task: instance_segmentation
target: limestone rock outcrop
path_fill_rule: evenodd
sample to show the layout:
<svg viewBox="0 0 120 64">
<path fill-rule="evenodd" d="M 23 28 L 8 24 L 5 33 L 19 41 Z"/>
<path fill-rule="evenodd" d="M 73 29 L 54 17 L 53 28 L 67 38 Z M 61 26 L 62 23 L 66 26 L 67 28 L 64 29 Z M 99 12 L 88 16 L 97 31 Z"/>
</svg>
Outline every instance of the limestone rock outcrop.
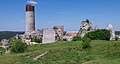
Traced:
<svg viewBox="0 0 120 64">
<path fill-rule="evenodd" d="M 99 26 L 97 24 L 94 28 L 94 30 L 98 30 L 99 28 Z"/>
<path fill-rule="evenodd" d="M 88 20 L 84 21 L 82 21 L 80 25 L 80 29 L 78 33 L 78 36 L 84 37 L 84 35 L 88 32 L 92 31 L 93 30 L 92 25 L 92 23 Z"/>
<path fill-rule="evenodd" d="M 108 30 L 110 30 L 110 35 L 111 33 L 110 40 L 115 40 L 115 32 L 113 28 L 113 25 L 112 24 L 108 24 L 106 28 Z"/>
</svg>

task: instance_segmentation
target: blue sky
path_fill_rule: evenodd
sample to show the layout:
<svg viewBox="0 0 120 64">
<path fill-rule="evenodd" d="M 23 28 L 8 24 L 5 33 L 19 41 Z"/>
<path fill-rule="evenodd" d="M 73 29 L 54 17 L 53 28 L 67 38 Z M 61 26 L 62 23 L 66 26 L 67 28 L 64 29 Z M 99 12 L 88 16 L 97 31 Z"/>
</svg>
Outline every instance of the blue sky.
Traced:
<svg viewBox="0 0 120 64">
<path fill-rule="evenodd" d="M 112 24 L 114 28 L 114 30 L 120 30 L 120 0 L 34 0 L 38 2 L 38 4 L 34 6 L 36 6 L 35 12 L 36 18 L 36 29 L 48 28 L 54 26 L 59 25 L 63 25 L 65 28 L 65 30 L 79 30 L 79 26 L 81 21 L 88 19 L 92 22 L 93 28 L 96 24 L 97 25 L 101 28 L 105 28 L 107 24 Z M 0 31 L 25 31 L 25 10 L 26 0 L 0 0 Z"/>
</svg>

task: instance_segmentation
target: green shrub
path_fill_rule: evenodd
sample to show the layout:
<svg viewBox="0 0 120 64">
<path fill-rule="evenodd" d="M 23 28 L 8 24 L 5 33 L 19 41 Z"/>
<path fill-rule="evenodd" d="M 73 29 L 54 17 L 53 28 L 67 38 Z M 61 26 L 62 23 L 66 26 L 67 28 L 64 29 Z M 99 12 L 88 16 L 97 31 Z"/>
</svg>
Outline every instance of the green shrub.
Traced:
<svg viewBox="0 0 120 64">
<path fill-rule="evenodd" d="M 0 48 L 0 52 L 3 52 L 1 53 L 0 54 L 1 55 L 3 55 L 5 53 L 5 49 L 1 47 Z"/>
<path fill-rule="evenodd" d="M 31 42 L 33 42 L 42 43 L 42 38 L 38 39 L 39 38 L 31 38 Z"/>
<path fill-rule="evenodd" d="M 99 30 L 93 31 L 92 32 L 88 32 L 84 37 L 90 38 L 92 40 L 110 40 L 110 35 L 111 35 L 109 30 L 103 29 Z"/>
<path fill-rule="evenodd" d="M 82 41 L 82 48 L 85 49 L 89 49 L 91 47 L 90 44 L 91 40 L 88 38 L 83 38 Z"/>
<path fill-rule="evenodd" d="M 74 36 L 72 40 L 73 41 L 81 41 L 83 39 L 79 36 Z"/>
<path fill-rule="evenodd" d="M 63 40 L 64 41 L 68 41 L 65 37 Z"/>
<path fill-rule="evenodd" d="M 27 45 L 24 43 L 20 41 L 16 41 L 15 43 L 11 44 L 11 52 L 14 53 L 21 53 L 25 52 L 26 48 L 27 50 Z"/>
<path fill-rule="evenodd" d="M 115 40 L 118 41 L 120 39 L 117 37 L 115 37 Z"/>
</svg>

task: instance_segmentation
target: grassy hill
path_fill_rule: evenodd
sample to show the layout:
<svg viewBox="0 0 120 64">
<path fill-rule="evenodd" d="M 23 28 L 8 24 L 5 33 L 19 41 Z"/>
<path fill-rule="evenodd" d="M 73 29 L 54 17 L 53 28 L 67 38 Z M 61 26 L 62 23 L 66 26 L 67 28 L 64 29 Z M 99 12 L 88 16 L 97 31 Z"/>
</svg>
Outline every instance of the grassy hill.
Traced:
<svg viewBox="0 0 120 64">
<path fill-rule="evenodd" d="M 13 54 L 4 54 L 4 55 L 0 57 L 0 64 L 120 64 L 120 41 L 105 41 L 99 40 L 95 40 L 91 42 L 91 44 L 92 48 L 89 50 L 83 50 L 81 47 L 81 43 L 80 41 L 76 42 L 58 42 L 51 44 L 45 44 L 29 46 L 26 52 L 25 53 Z M 48 54 L 44 56 L 40 59 L 37 61 L 35 61 L 32 59 L 41 53 L 46 52 L 44 51 L 48 51 Z"/>
<path fill-rule="evenodd" d="M 0 40 L 3 39 L 8 39 L 16 35 L 17 34 L 23 34 L 25 32 L 19 32 L 7 31 L 0 31 Z"/>
</svg>

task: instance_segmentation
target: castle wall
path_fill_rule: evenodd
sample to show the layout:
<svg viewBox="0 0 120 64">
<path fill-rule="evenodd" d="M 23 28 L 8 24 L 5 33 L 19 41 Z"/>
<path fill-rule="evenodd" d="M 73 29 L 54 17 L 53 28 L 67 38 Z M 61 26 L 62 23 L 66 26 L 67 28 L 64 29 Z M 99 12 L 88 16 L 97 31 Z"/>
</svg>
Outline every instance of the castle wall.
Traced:
<svg viewBox="0 0 120 64">
<path fill-rule="evenodd" d="M 47 29 L 43 30 L 43 37 L 42 42 L 43 44 L 55 42 L 55 38 L 56 32 L 55 33 L 54 29 Z"/>
</svg>

